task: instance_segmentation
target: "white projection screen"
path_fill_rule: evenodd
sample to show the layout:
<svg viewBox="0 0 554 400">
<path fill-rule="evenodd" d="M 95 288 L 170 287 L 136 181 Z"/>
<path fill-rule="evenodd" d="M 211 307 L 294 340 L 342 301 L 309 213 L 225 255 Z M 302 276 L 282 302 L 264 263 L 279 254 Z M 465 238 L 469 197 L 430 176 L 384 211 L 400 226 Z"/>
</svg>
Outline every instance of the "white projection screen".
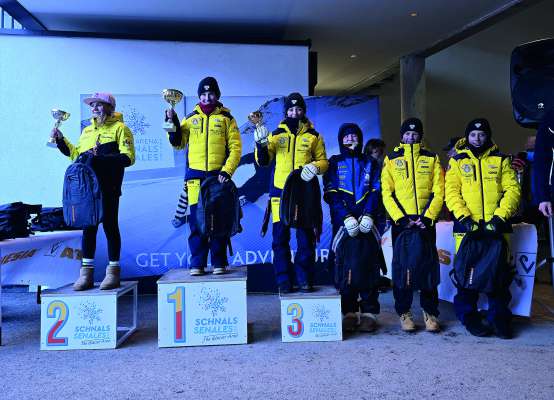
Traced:
<svg viewBox="0 0 554 400">
<path fill-rule="evenodd" d="M 226 96 L 254 96 L 285 95 L 295 90 L 308 96 L 308 47 L 304 45 L 269 45 L 198 43 L 101 38 L 16 35 L 1 34 L 0 42 L 0 204 L 17 201 L 41 204 L 45 206 L 61 206 L 61 194 L 63 175 L 69 161 L 57 151 L 45 145 L 54 122 L 49 110 L 59 107 L 72 114 L 69 120 L 63 123 L 61 130 L 75 143 L 80 135 L 80 95 L 100 91 L 131 95 L 159 95 L 160 108 L 164 103 L 160 92 L 165 88 L 178 88 L 188 96 L 196 96 L 198 81 L 206 76 L 215 76 L 219 82 L 224 104 Z M 162 119 L 160 114 L 160 136 Z"/>
</svg>

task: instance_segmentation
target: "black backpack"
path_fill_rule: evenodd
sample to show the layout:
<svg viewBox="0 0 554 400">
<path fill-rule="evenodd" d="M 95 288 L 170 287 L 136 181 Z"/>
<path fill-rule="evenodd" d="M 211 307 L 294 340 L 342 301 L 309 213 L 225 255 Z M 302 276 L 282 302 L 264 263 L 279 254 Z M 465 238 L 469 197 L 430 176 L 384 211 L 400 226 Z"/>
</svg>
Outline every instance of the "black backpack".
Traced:
<svg viewBox="0 0 554 400">
<path fill-rule="evenodd" d="M 40 212 L 36 217 L 31 220 L 31 230 L 36 232 L 37 231 L 44 232 L 64 230 L 71 230 L 77 228 L 72 228 L 66 225 L 64 220 L 63 207 L 43 207 Z"/>
<path fill-rule="evenodd" d="M 431 235 L 417 227 L 413 227 L 402 231 L 396 239 L 393 247 L 392 276 L 394 286 L 404 289 L 423 290 L 431 290 L 436 288 L 440 282 L 440 265 L 436 248 Z"/>
<path fill-rule="evenodd" d="M 464 236 L 454 259 L 454 266 L 450 274 L 452 281 L 457 288 L 468 289 L 474 290 L 485 293 L 490 293 L 505 285 L 513 276 L 513 269 L 508 266 L 507 259 L 508 250 L 506 242 L 501 234 L 479 230 L 468 233 Z"/>
<path fill-rule="evenodd" d="M 232 180 L 222 183 L 219 182 L 217 176 L 212 176 L 205 179 L 201 184 L 196 217 L 201 234 L 207 237 L 228 238 L 242 231 L 240 221 L 242 217 L 242 213 L 237 189 Z"/>
<path fill-rule="evenodd" d="M 38 214 L 41 209 L 41 205 L 31 205 L 20 202 L 15 202 L 2 205 L 0 205 L 0 240 L 12 238 L 17 238 L 28 237 L 32 232 L 30 228 L 29 218 L 31 214 Z"/>
<path fill-rule="evenodd" d="M 293 228 L 314 229 L 317 238 L 321 234 L 323 214 L 321 204 L 321 192 L 318 179 L 314 178 L 307 182 L 301 179 L 301 168 L 291 172 L 286 181 L 281 195 L 280 206 L 280 221 L 286 226 Z"/>
<path fill-rule="evenodd" d="M 103 215 L 102 194 L 98 179 L 94 171 L 91 166 L 92 156 L 83 153 L 67 168 L 64 179 L 63 192 L 63 210 L 64 220 L 67 225 L 74 228 L 85 228 L 91 226 L 96 226 L 102 221 Z"/>
<path fill-rule="evenodd" d="M 554 109 L 554 37 L 523 44 L 514 49 L 511 56 L 511 89 L 513 112 L 516 122 L 524 127 L 535 128 L 539 125 L 548 111 Z"/>
<path fill-rule="evenodd" d="M 335 257 L 335 281 L 338 288 L 342 291 L 351 289 L 355 291 L 368 291 L 378 286 L 380 281 L 380 271 L 386 271 L 386 265 L 380 244 L 373 233 L 359 233 L 356 237 L 351 237 L 342 226 L 334 239 Z"/>
</svg>

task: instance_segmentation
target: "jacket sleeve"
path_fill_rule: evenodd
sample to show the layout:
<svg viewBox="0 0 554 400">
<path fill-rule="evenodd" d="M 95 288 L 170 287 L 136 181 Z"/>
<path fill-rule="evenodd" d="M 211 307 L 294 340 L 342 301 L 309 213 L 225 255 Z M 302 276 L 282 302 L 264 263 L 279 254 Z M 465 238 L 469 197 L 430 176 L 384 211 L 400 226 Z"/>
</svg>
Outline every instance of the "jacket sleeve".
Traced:
<svg viewBox="0 0 554 400">
<path fill-rule="evenodd" d="M 119 150 L 121 155 L 124 155 L 128 157 L 131 163 L 125 166 L 133 165 L 135 161 L 135 156 L 134 139 L 131 131 L 128 127 L 124 125 L 122 130 L 118 136 L 118 144 Z"/>
<path fill-rule="evenodd" d="M 342 198 L 342 196 L 338 189 L 337 174 L 337 165 L 332 158 L 328 164 L 328 169 L 323 176 L 324 192 L 324 201 L 328 203 L 331 214 L 340 220 L 343 220 L 350 212 Z"/>
<path fill-rule="evenodd" d="M 494 215 L 506 220 L 512 217 L 516 212 L 519 205 L 521 194 L 521 189 L 517 179 L 516 174 L 511 165 L 509 158 L 505 157 L 502 161 L 502 175 L 501 179 L 502 189 L 504 193 L 497 209 L 495 210 Z"/>
<path fill-rule="evenodd" d="M 225 163 L 220 171 L 227 173 L 231 177 L 239 165 L 242 153 L 242 145 L 240 133 L 235 119 L 230 117 L 228 128 L 227 126 L 226 139 L 228 156 Z"/>
<path fill-rule="evenodd" d="M 395 184 L 393 176 L 390 170 L 390 160 L 386 157 L 383 164 L 383 169 L 381 175 L 381 191 L 383 199 L 383 203 L 387 211 L 392 219 L 396 222 L 405 215 L 399 206 L 394 196 L 395 188 Z"/>
<path fill-rule="evenodd" d="M 179 125 L 178 120 L 173 121 L 177 128 L 176 132 L 172 132 L 168 133 L 168 137 L 171 145 L 178 150 L 184 149 L 188 143 L 190 130 L 188 122 L 185 116 Z"/>
<path fill-rule="evenodd" d="M 377 208 L 379 200 L 379 196 L 381 195 L 381 191 L 380 176 L 381 172 L 377 162 L 371 160 L 371 169 L 369 186 L 369 190 L 364 207 L 364 214 L 374 214 Z"/>
<path fill-rule="evenodd" d="M 445 188 L 445 183 L 444 172 L 439 158 L 436 154 L 434 162 L 433 184 L 432 193 L 433 197 L 431 201 L 429 206 L 425 212 L 424 216 L 436 222 L 443 207 Z"/>
<path fill-rule="evenodd" d="M 462 196 L 462 184 L 458 164 L 452 157 L 449 162 L 449 167 L 446 175 L 445 192 L 446 204 L 449 210 L 454 214 L 455 218 L 459 220 L 460 218 L 465 216 L 470 217 L 471 213 L 467 206 L 465 201 Z"/>
<path fill-rule="evenodd" d="M 255 146 L 255 157 L 256 163 L 260 166 L 268 166 L 275 157 L 275 140 L 273 134 L 269 134 L 267 146 L 256 143 Z"/>
<path fill-rule="evenodd" d="M 537 132 L 533 165 L 533 177 L 535 192 L 536 200 L 536 204 L 547 201 L 551 201 L 551 194 L 550 177 L 553 160 L 553 149 L 548 140 L 548 133 L 546 128 L 542 127 Z"/>
<path fill-rule="evenodd" d="M 62 140 L 58 143 L 58 147 L 63 154 L 67 156 L 73 161 L 78 157 L 79 153 L 79 151 L 78 146 L 74 146 L 65 135 Z"/>
<path fill-rule="evenodd" d="M 327 159 L 324 141 L 323 137 L 320 133 L 315 141 L 315 145 L 312 149 L 312 163 L 316 165 L 319 171 L 319 174 L 323 174 L 328 170 L 329 164 Z"/>
</svg>

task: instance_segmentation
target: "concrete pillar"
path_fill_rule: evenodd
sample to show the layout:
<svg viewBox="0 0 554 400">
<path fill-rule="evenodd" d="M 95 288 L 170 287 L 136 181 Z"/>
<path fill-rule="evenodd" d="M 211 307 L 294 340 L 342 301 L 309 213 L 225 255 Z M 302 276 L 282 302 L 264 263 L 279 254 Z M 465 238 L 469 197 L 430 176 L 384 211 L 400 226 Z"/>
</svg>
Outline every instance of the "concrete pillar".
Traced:
<svg viewBox="0 0 554 400">
<path fill-rule="evenodd" d="M 425 58 L 418 56 L 405 56 L 400 59 L 400 77 L 401 99 L 401 119 L 403 122 L 406 118 L 415 117 L 420 118 L 425 125 L 426 108 L 425 95 Z"/>
</svg>

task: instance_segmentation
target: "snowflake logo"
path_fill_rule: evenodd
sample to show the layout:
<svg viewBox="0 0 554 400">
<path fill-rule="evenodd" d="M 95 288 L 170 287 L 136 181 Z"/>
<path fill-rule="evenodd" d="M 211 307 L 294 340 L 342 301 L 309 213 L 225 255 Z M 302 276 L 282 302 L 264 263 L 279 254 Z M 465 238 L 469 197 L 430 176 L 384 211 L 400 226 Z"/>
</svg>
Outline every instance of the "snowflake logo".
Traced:
<svg viewBox="0 0 554 400">
<path fill-rule="evenodd" d="M 316 304 L 315 306 L 314 304 L 312 311 L 315 318 L 316 319 L 317 319 L 321 322 L 323 322 L 329 319 L 330 314 L 330 310 L 326 308 L 323 304 Z"/>
<path fill-rule="evenodd" d="M 79 307 L 79 316 L 83 319 L 88 321 L 89 325 L 92 325 L 96 321 L 100 322 L 100 316 L 103 312 L 103 310 L 97 306 L 96 302 L 91 301 L 87 301 L 81 303 Z"/>
<path fill-rule="evenodd" d="M 125 106 L 122 110 L 124 117 L 125 124 L 130 128 L 134 135 L 145 135 L 147 127 L 148 129 L 152 125 L 148 123 L 144 114 L 141 114 L 135 107 L 131 106 Z"/>
<path fill-rule="evenodd" d="M 226 310 L 225 304 L 230 300 L 226 297 L 221 296 L 219 289 L 211 289 L 203 288 L 201 291 L 199 301 L 199 306 L 205 310 L 210 312 L 214 318 L 219 312 L 225 312 Z"/>
</svg>

